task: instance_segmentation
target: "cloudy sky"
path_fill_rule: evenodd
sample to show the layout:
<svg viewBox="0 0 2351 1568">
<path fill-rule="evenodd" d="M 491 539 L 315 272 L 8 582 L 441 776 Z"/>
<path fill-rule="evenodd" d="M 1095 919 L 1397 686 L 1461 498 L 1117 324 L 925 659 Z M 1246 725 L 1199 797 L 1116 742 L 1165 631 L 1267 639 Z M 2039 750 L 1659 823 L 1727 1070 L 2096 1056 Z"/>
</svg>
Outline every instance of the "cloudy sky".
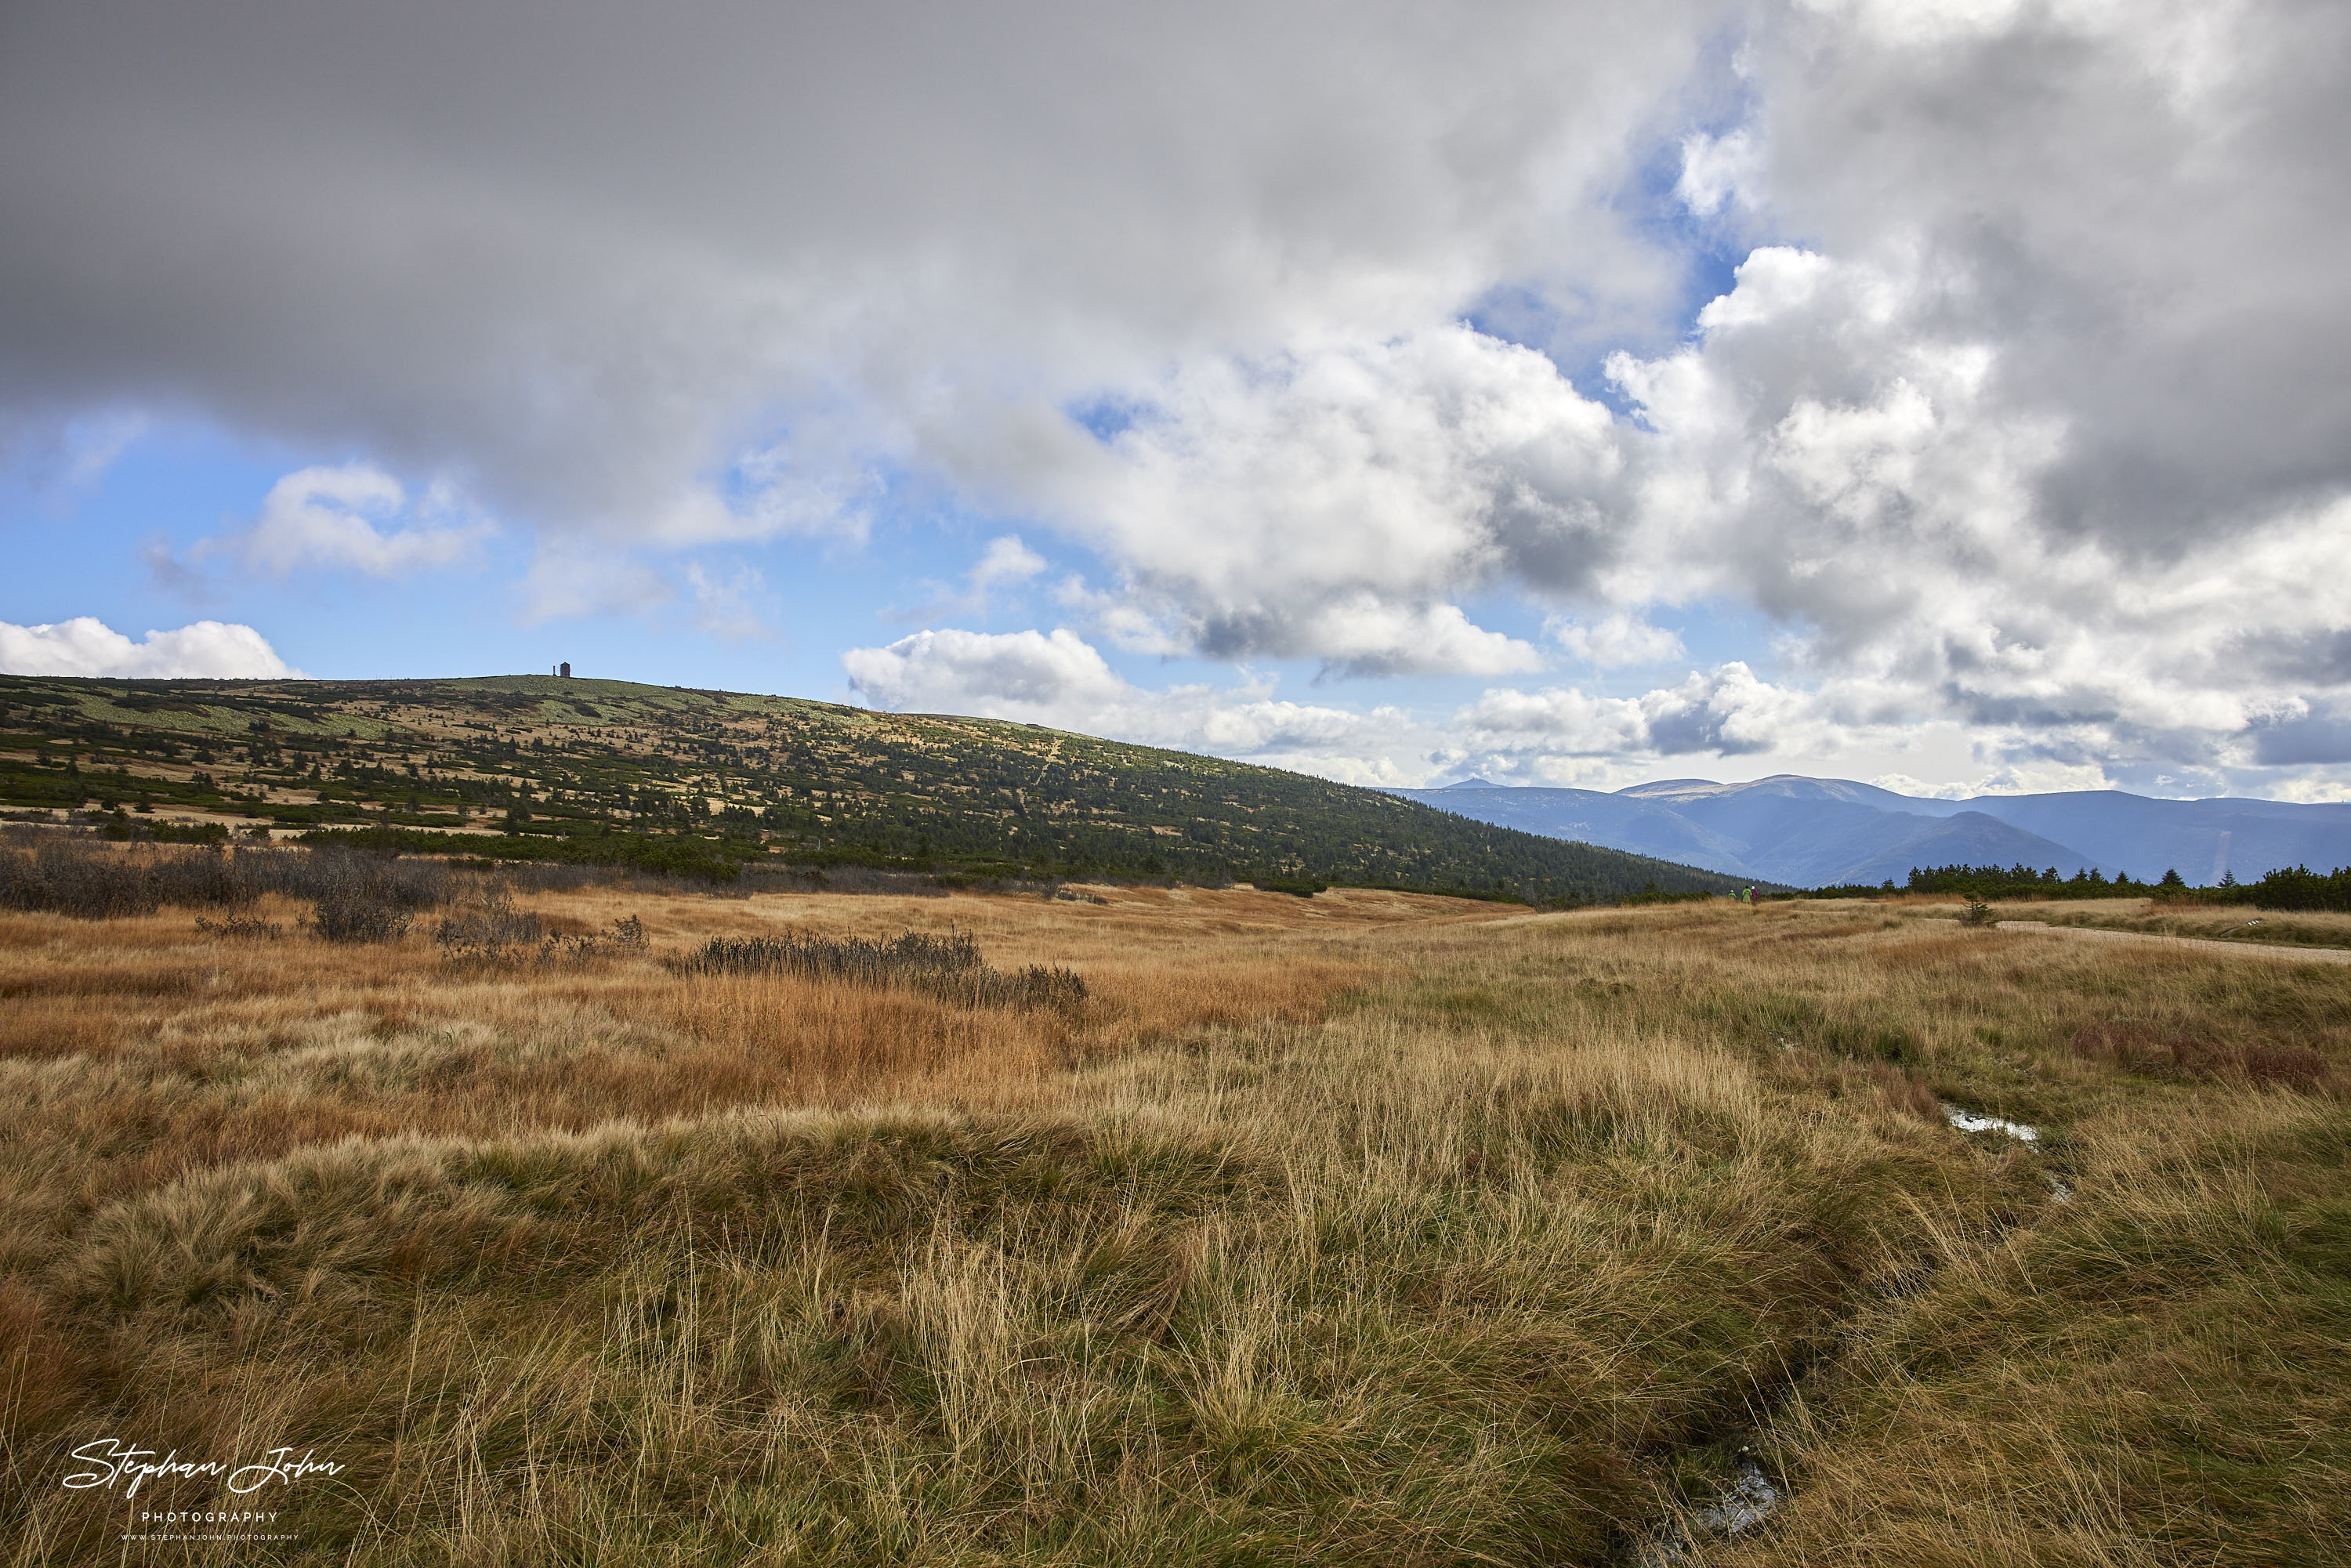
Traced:
<svg viewBox="0 0 2351 1568">
<path fill-rule="evenodd" d="M 74 674 L 378 676 L 546 670 L 1017 717 L 1374 782 L 1625 783 L 1802 770 L 1946 791 L 2114 785 L 2156 793 L 2351 799 L 2351 9 L 2334 0 L 1547 1 L 804 5 L 13 0 L 0 36 L 0 670 Z"/>
</svg>

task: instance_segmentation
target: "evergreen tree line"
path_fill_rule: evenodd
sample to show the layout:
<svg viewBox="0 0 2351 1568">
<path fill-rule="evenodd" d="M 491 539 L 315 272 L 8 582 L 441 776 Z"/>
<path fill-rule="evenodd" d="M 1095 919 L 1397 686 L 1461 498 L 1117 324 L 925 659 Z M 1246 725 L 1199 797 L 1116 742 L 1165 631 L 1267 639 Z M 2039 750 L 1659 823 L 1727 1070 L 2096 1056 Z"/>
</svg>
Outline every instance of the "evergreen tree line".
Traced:
<svg viewBox="0 0 2351 1568">
<path fill-rule="evenodd" d="M 2054 867 L 2038 870 L 2021 864 L 2011 866 L 1952 864 L 1934 867 L 1913 867 L 1899 889 L 1890 878 L 1878 885 L 1851 884 L 1806 890 L 1801 897 L 1823 898 L 1880 895 L 1899 892 L 1957 895 L 1985 900 L 2062 900 L 2131 896 L 2192 899 L 2198 902 L 2229 904 L 2283 912 L 2311 911 L 2351 912 L 2351 866 L 2320 873 L 2301 866 L 2273 870 L 2252 883 L 2241 883 L 2231 873 L 2212 887 L 2191 887 L 2175 868 L 2150 883 L 2120 873 L 2110 879 L 2094 867 L 2065 878 Z"/>
</svg>

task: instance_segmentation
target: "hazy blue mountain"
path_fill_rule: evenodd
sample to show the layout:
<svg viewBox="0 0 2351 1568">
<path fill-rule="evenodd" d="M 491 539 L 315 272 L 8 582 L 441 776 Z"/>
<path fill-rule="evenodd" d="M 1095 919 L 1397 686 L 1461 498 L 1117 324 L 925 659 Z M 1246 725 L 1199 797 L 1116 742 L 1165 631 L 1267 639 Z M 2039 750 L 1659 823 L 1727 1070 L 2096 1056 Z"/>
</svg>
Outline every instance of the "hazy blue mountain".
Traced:
<svg viewBox="0 0 2351 1568">
<path fill-rule="evenodd" d="M 1984 815 L 1960 810 L 1947 820 L 1926 819 L 1846 799 L 1812 780 L 1776 781 L 1799 788 L 1740 788 L 1683 780 L 1612 794 L 1564 789 L 1508 788 L 1484 784 L 1396 792 L 1482 821 L 1677 861 L 1731 874 L 1799 885 L 1905 878 L 1912 865 L 2031 862 L 2036 868 L 2054 865 L 2067 875 L 2091 862 L 2067 848 Z M 1866 785 L 1842 788 L 1885 795 Z"/>
<path fill-rule="evenodd" d="M 2351 804 L 2303 804 L 2240 799 L 2166 801 L 2116 791 L 2085 791 L 1981 799 L 1966 803 L 2022 829 L 2070 843 L 2109 871 L 2122 869 L 2136 878 L 2151 879 L 2174 867 L 2193 884 L 2215 883 L 2225 871 L 2246 882 L 2279 867 L 2304 864 L 2316 871 L 2351 864 Z"/>
<path fill-rule="evenodd" d="M 2053 866 L 2067 876 L 2095 862 L 2069 847 L 1979 812 L 1961 810 L 1942 818 L 1919 815 L 1809 791 L 1764 789 L 1681 797 L 1671 807 L 1675 813 L 1742 844 L 1741 858 L 1766 877 L 1802 885 L 1905 880 L 1912 866 L 1956 863 Z"/>
<path fill-rule="evenodd" d="M 1742 844 L 1667 808 L 1620 794 L 1574 789 L 1499 787 L 1482 780 L 1468 780 L 1443 789 L 1393 791 L 1476 821 L 1610 847 L 1647 846 L 1634 852 L 1765 881 L 1782 881 L 1750 865 L 1741 857 Z"/>
<path fill-rule="evenodd" d="M 1857 781 L 1780 776 L 1735 785 L 1692 779 L 1655 781 L 1616 792 L 1499 787 L 1479 778 L 1442 789 L 1394 791 L 1482 821 L 1670 859 L 1736 875 L 1802 885 L 1905 880 L 1910 867 L 1958 863 L 2054 867 L 2064 875 L 2089 867 L 2149 881 L 2174 868 L 2193 883 L 2215 883 L 2225 871 L 2250 881 L 2276 867 L 2304 864 L 2322 871 L 2351 863 L 2351 804 L 2307 805 L 2250 800 L 2165 800 L 2111 791 L 1985 797 L 1959 800 L 1911 797 Z"/>
</svg>

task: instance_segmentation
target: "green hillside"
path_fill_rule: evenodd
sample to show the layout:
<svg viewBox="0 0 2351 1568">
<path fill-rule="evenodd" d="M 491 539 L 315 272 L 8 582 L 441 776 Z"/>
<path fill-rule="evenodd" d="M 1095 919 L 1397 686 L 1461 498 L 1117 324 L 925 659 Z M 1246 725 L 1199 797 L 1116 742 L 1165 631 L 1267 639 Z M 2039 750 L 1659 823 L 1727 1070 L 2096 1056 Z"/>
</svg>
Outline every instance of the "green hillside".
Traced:
<svg viewBox="0 0 2351 1568">
<path fill-rule="evenodd" d="M 0 804 L 20 812 L 99 811 L 120 831 L 175 839 L 235 831 L 348 835 L 413 850 L 609 863 L 730 876 L 745 865 L 861 865 L 978 876 L 1152 876 L 1394 886 L 1574 903 L 1729 889 L 1734 878 L 1489 825 L 1380 793 L 1275 769 L 996 720 L 888 714 L 797 699 L 536 675 L 452 680 L 338 682 L 111 681 L 0 675 Z"/>
</svg>

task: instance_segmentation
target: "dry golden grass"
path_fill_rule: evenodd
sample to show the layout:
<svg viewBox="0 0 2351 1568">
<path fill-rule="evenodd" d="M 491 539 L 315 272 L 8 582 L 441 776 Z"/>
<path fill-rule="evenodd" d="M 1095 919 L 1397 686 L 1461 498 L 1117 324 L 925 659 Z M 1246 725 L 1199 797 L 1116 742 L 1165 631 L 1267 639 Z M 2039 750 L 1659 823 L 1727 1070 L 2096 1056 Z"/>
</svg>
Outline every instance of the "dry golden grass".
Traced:
<svg viewBox="0 0 2351 1568">
<path fill-rule="evenodd" d="M 2187 900 L 2127 899 L 2001 903 L 1995 909 L 2000 918 L 2203 939 L 2223 939 L 2249 944 L 2351 947 L 2351 915 L 2326 911 L 2277 912 L 2233 904 L 2204 904 Z"/>
<path fill-rule="evenodd" d="M 1738 1443 L 1759 1449 L 1792 1499 L 1753 1539 L 1689 1542 L 1691 1562 L 2304 1563 L 2344 1553 L 2351 1376 L 2351 973 L 1955 929 L 1933 904 L 1667 907 L 1552 917 L 1401 895 L 1102 889 L 1102 904 L 1008 899 L 536 897 L 550 928 L 585 933 L 640 915 L 653 952 L 568 966 L 453 966 L 420 934 L 388 947 L 204 939 L 181 912 L 104 923 L 0 915 L 0 1412 L 15 1563 L 117 1560 L 123 1501 L 58 1486 L 77 1443 L 112 1435 L 193 1456 L 312 1445 L 346 1471 L 272 1496 L 297 1541 L 235 1547 L 241 1561 L 1058 1563 L 1598 1562 L 1631 1551 L 1719 1488 Z M 1080 1012 L 956 1008 L 916 993 L 768 977 L 681 979 L 657 955 L 789 922 L 842 935 L 968 930 L 995 965 L 1066 964 L 1091 988 Z M 1944 1101 L 2041 1125 L 2037 1149 L 1948 1126 Z M 151 1508 L 212 1500 L 204 1484 L 153 1481 Z"/>
</svg>

